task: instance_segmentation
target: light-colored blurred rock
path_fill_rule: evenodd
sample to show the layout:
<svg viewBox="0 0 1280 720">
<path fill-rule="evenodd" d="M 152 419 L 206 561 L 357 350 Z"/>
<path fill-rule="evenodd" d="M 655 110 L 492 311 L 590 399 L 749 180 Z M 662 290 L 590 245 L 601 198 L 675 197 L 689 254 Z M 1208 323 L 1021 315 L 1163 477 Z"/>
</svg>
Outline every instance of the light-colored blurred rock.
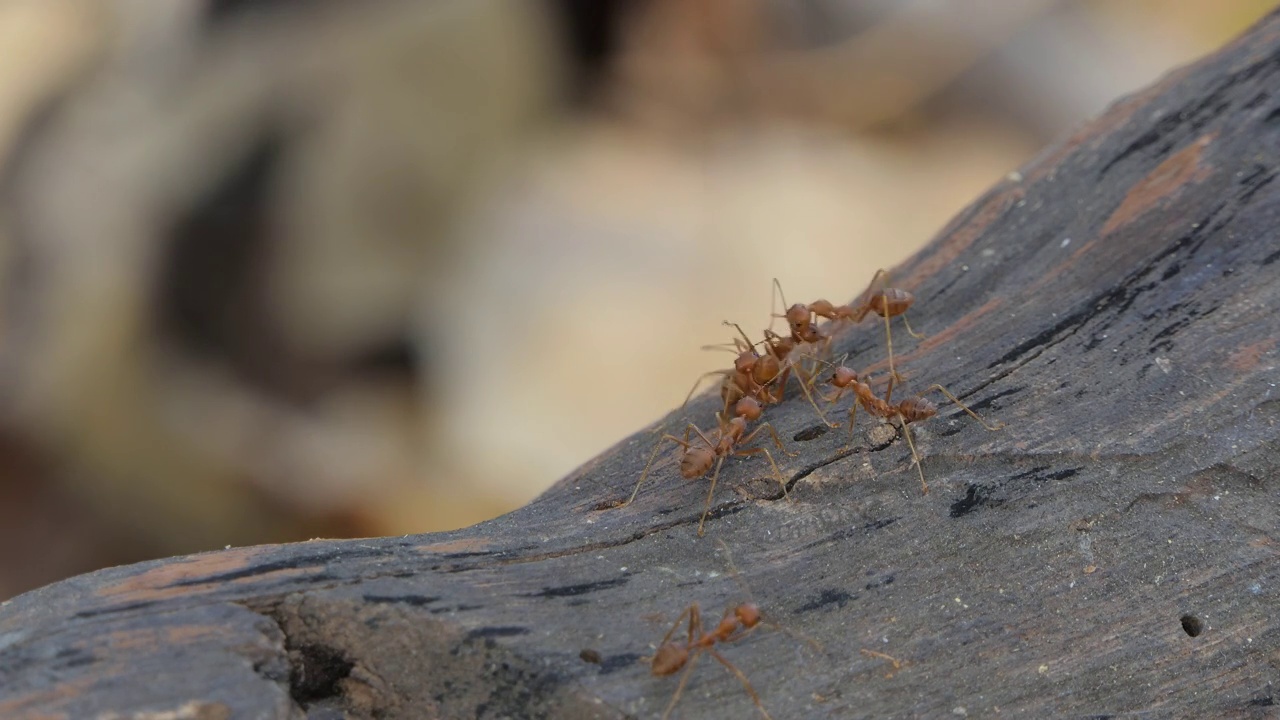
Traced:
<svg viewBox="0 0 1280 720">
<path fill-rule="evenodd" d="M 922 244 L 956 211 L 1059 131 L 1239 30 L 1275 2 L 1073 3 L 1044 0 L 970 4 L 656 0 L 632 15 L 593 111 L 570 116 L 561 100 L 561 53 L 542 6 L 522 0 L 373 0 L 363 3 L 283 3 L 208 24 L 202 2 L 17 0 L 0 7 L 0 146 L 6 167 L 0 195 L 0 456 L 6 489 L 54 486 L 77 506 L 60 521 L 96 513 L 102 532 L 157 554 L 323 534 L 419 532 L 465 525 L 516 507 L 577 465 L 679 403 L 700 372 L 729 364 L 730 356 L 698 349 L 727 339 L 726 318 L 756 333 L 769 322 L 771 278 L 780 278 L 790 300 L 849 300 L 877 268 L 892 266 Z M 203 349 L 159 320 L 187 286 L 226 301 L 206 308 L 218 341 Z M 221 276 L 199 252 L 170 288 L 184 241 L 215 252 L 255 233 L 265 238 L 242 276 Z M 271 172 L 245 205 L 210 206 L 260 155 Z M 85 553 L 59 553 L 62 572 L 85 570 Z M 919 307 L 912 320 L 929 333 L 929 308 Z M 418 351 L 415 365 L 394 356 L 404 345 Z"/>
</svg>

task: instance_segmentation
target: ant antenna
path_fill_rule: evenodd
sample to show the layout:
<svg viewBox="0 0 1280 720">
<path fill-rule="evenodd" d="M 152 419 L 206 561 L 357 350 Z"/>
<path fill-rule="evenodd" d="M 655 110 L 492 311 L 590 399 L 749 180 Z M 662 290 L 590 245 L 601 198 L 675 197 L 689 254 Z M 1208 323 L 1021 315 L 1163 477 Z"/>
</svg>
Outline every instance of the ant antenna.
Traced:
<svg viewBox="0 0 1280 720">
<path fill-rule="evenodd" d="M 776 313 L 776 308 L 774 305 L 774 299 L 780 299 L 784 310 L 789 307 L 786 302 L 784 294 L 778 278 L 774 277 L 772 281 L 773 285 L 773 289 L 771 292 L 771 307 L 770 314 L 771 318 L 770 323 L 769 330 L 772 331 L 775 319 L 781 317 L 786 317 Z"/>
<path fill-rule="evenodd" d="M 991 431 L 1003 429 L 1006 425 L 1002 422 L 997 420 L 995 425 L 990 424 L 972 410 L 944 387 L 939 384 L 934 384 L 924 392 L 926 393 L 935 390 L 942 393 L 955 404 L 981 424 L 985 428 Z"/>
<path fill-rule="evenodd" d="M 754 599 L 749 589 L 743 580 L 733 560 L 731 552 L 727 543 L 722 539 L 717 539 L 717 543 L 720 547 L 724 555 L 727 568 L 748 601 L 754 603 Z"/>
<path fill-rule="evenodd" d="M 750 589 L 739 572 L 733 560 L 728 544 L 722 539 L 717 539 L 717 542 L 724 554 L 727 568 L 749 603 L 756 605 Z M 792 630 L 770 620 L 762 618 L 760 624 L 767 625 L 773 629 L 783 632 L 806 643 L 816 652 L 820 653 L 824 650 L 822 645 L 817 641 L 798 631 Z M 751 628 L 744 632 L 744 635 L 755 628 Z"/>
<path fill-rule="evenodd" d="M 929 490 L 924 477 L 922 466 L 922 462 L 914 445 L 909 424 L 901 412 L 897 412 L 897 417 L 901 424 L 902 433 L 906 438 L 913 457 L 913 461 L 918 471 L 922 487 L 922 494 L 927 495 Z"/>
<path fill-rule="evenodd" d="M 868 657 L 884 660 L 892 665 L 892 670 L 885 675 L 886 678 L 891 678 L 893 674 L 902 668 L 905 662 L 887 654 L 863 648 L 865 649 L 860 649 L 860 653 Z"/>
</svg>

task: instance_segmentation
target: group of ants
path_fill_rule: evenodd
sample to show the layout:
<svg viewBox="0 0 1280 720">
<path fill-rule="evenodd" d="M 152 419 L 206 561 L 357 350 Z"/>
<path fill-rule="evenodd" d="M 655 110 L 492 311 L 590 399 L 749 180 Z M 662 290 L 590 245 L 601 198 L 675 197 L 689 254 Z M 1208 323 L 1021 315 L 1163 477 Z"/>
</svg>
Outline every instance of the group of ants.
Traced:
<svg viewBox="0 0 1280 720">
<path fill-rule="evenodd" d="M 703 536 L 720 468 L 727 457 L 765 454 L 786 498 L 788 486 L 767 446 L 750 444 L 766 429 L 778 450 L 789 456 L 774 428 L 765 420 L 748 432 L 750 425 L 761 420 L 765 408 L 782 402 L 788 380 L 794 372 L 806 398 L 826 427 L 838 429 L 814 399 L 815 395 L 830 407 L 848 391 L 853 394 L 848 421 L 850 443 L 859 406 L 872 416 L 898 424 L 907 440 L 924 494 L 929 492 L 908 425 L 936 416 L 939 408 L 924 396 L 937 390 L 990 431 L 1004 426 L 987 422 L 944 387 L 935 383 L 920 395 L 892 402 L 893 384 L 902 382 L 895 365 L 890 320 L 900 317 L 909 335 L 924 338 L 913 330 L 904 316 L 915 300 L 911 292 L 888 286 L 888 272 L 879 270 L 862 296 L 848 305 L 839 306 L 825 300 L 787 306 L 779 281 L 774 279 L 775 299 L 781 298 L 785 313 L 770 312 L 773 318 L 785 318 L 790 330 L 787 336 L 765 329 L 762 340 L 753 342 L 737 323 L 724 323 L 738 331 L 731 344 L 706 346 L 710 349 L 726 348 L 738 353 L 732 368 L 705 373 L 690 390 L 682 409 L 708 375 L 723 375 L 720 390 L 722 409 L 716 413 L 717 428 L 709 433 L 688 422 L 683 437 L 664 433 L 656 445 L 629 500 L 614 505 L 621 508 L 633 502 L 663 444 L 672 442 L 682 448 L 679 466 L 681 475 L 688 480 L 712 475 L 697 534 Z M 688 606 L 669 629 L 649 663 L 654 676 L 668 676 L 685 671 L 662 717 L 668 718 L 682 694 L 698 655 L 705 652 L 718 661 L 740 681 L 763 717 L 772 719 L 744 673 L 716 650 L 716 646 L 740 640 L 764 622 L 760 608 L 751 601 L 729 608 L 713 630 L 705 632 L 697 603 Z M 888 382 L 883 398 L 874 394 L 868 374 L 856 372 L 843 364 L 847 355 L 834 362 L 828 361 L 833 335 L 845 324 L 857 324 L 873 313 L 883 320 L 887 352 Z M 900 661 L 881 653 L 863 649 L 863 654 L 888 660 L 899 668 Z M 687 629 L 682 640 L 672 638 L 687 619 Z"/>
</svg>

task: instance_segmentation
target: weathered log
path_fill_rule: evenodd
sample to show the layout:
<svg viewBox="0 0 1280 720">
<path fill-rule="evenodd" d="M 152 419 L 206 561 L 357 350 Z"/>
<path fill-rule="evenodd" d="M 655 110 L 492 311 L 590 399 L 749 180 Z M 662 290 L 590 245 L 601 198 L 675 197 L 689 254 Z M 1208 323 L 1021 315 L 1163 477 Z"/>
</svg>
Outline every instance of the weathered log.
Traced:
<svg viewBox="0 0 1280 720">
<path fill-rule="evenodd" d="M 922 495 L 901 433 L 863 419 L 849 448 L 844 429 L 823 433 L 799 396 L 768 412 L 797 457 L 777 456 L 791 491 L 785 501 L 759 458 L 727 461 L 705 539 L 694 534 L 707 484 L 682 481 L 668 462 L 629 508 L 609 508 L 631 490 L 655 438 L 645 431 L 624 441 L 511 515 L 459 531 L 433 535 L 244 548 L 103 570 L 20 596 L 0 608 L 0 717 L 556 717 L 653 717 L 661 714 L 678 680 L 652 677 L 642 661 L 683 608 L 696 601 L 712 616 L 750 595 L 786 632 L 762 630 L 723 648 L 776 717 L 1019 716 L 1264 717 L 1280 702 L 1280 572 L 1276 366 L 1280 196 L 1274 183 L 1280 132 L 1280 15 L 1272 15 L 1238 42 L 1117 105 L 991 189 L 894 275 L 898 285 L 915 291 L 919 343 L 900 335 L 898 364 L 915 390 L 939 381 L 1006 428 L 990 433 L 953 408 L 913 428 L 932 492 Z M 686 717 L 738 717 L 755 712 L 738 681 L 705 656 L 693 674 L 677 712 Z M 835 349 L 861 367 L 884 358 L 879 325 L 839 333 Z M 706 426 L 718 399 L 707 396 L 692 406 L 690 416 Z M 741 583 L 732 578 L 717 539 L 732 550 Z"/>
</svg>

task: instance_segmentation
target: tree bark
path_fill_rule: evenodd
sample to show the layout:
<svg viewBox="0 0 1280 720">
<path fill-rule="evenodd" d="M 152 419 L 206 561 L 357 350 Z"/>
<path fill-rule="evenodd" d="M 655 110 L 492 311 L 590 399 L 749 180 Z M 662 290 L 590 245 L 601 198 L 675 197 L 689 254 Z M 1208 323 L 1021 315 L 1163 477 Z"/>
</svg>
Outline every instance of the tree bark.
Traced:
<svg viewBox="0 0 1280 720">
<path fill-rule="evenodd" d="M 844 428 L 825 433 L 798 392 L 766 414 L 796 457 L 774 453 L 789 486 L 784 500 L 762 457 L 726 461 L 704 539 L 695 534 L 708 484 L 683 480 L 665 458 L 633 504 L 622 509 L 656 438 L 642 431 L 597 458 L 517 512 L 464 530 L 430 535 L 241 548 L 103 570 L 28 593 L 0 606 L 0 717 L 194 718 L 653 717 L 661 715 L 679 680 L 652 676 L 644 661 L 685 606 L 699 602 L 713 627 L 722 609 L 752 599 L 775 624 L 718 649 L 744 673 L 774 717 L 1113 717 L 1268 717 L 1280 702 L 1280 572 L 1276 366 L 1280 196 L 1274 183 L 1280 136 L 1280 15 L 1271 15 L 1237 43 L 1127 99 L 994 186 L 893 276 L 918 299 L 910 315 L 924 340 L 898 333 L 899 398 L 939 381 L 1004 429 L 989 432 L 947 403 L 938 419 L 911 425 L 931 492 L 923 495 L 900 430 L 861 418 L 851 439 Z M 729 718 L 756 712 L 738 680 L 705 655 L 694 670 L 676 712 L 684 717 Z M 884 365 L 883 331 L 871 321 L 836 334 L 835 350 L 857 369 Z M 711 425 L 719 397 L 705 396 L 667 423 Z"/>
</svg>

